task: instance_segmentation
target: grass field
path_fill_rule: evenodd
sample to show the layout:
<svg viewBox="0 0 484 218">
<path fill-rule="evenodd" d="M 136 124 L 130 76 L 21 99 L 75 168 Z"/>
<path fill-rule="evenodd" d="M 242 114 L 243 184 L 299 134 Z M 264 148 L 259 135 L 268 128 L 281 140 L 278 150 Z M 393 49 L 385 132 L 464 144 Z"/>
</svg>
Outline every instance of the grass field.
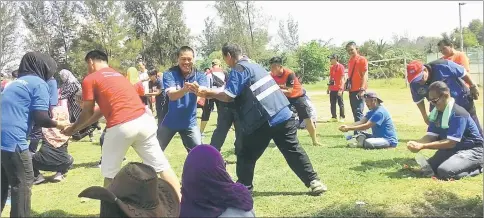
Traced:
<svg viewBox="0 0 484 218">
<path fill-rule="evenodd" d="M 419 178 L 411 171 L 403 168 L 404 163 L 411 167 L 416 167 L 415 155 L 406 149 L 406 142 L 419 138 L 425 133 L 426 128 L 416 106 L 412 101 L 403 79 L 393 80 L 370 81 L 370 87 L 380 87 L 371 89 L 378 92 L 392 116 L 398 132 L 399 144 L 396 149 L 386 150 L 363 150 L 355 148 L 347 148 L 342 134 L 337 129 L 338 123 L 317 123 L 318 136 L 323 145 L 319 147 L 312 146 L 307 131 L 303 130 L 298 131 L 300 141 L 310 157 L 314 167 L 323 181 L 327 184 L 329 191 L 323 195 L 315 197 L 307 195 L 308 190 L 290 169 L 276 147 L 270 146 L 258 162 L 255 173 L 254 190 L 255 211 L 257 216 L 379 216 L 483 216 L 483 180 L 482 176 L 454 181 L 438 181 L 426 178 Z M 74 166 L 63 183 L 47 183 L 33 187 L 32 204 L 33 215 L 45 217 L 86 216 L 97 216 L 99 212 L 99 201 L 89 200 L 82 203 L 77 196 L 83 189 L 95 185 L 102 185 L 100 169 L 95 167 L 100 157 L 100 148 L 98 143 L 85 142 L 70 143 L 69 150 L 75 160 Z M 305 86 L 317 109 L 319 120 L 326 120 L 330 118 L 329 105 L 329 97 L 325 93 L 326 86 L 322 83 Z M 180 139 L 177 135 L 167 149 L 166 153 L 176 173 L 180 176 L 186 155 Z M 236 160 L 233 150 L 234 133 L 230 131 L 221 154 L 231 163 Z M 211 121 L 207 127 L 204 142 L 209 142 L 212 132 L 215 127 L 216 113 L 212 113 Z M 352 120 L 347 92 L 344 97 L 348 122 Z M 134 151 L 130 150 L 127 156 L 128 161 L 139 161 Z M 483 109 L 482 97 L 477 104 L 481 122 Z M 229 164 L 228 171 L 235 178 L 235 164 Z M 426 151 L 422 153 L 429 157 L 434 151 Z M 1 215 L 8 216 L 9 206 Z M 356 204 L 357 201 L 363 201 L 364 205 Z M 54 173 L 44 173 L 48 176 Z"/>
</svg>

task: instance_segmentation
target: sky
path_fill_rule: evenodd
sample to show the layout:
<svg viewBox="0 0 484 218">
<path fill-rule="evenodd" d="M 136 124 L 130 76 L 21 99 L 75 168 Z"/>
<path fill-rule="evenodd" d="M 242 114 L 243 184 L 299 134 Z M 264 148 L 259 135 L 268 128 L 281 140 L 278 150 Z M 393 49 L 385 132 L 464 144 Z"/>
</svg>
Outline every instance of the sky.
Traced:
<svg viewBox="0 0 484 218">
<path fill-rule="evenodd" d="M 380 40 L 378 39 L 391 40 L 394 34 L 415 38 L 419 36 L 433 36 L 440 37 L 442 32 L 448 32 L 459 26 L 459 10 L 458 1 L 257 1 L 256 6 L 260 7 L 265 15 L 270 16 L 271 20 L 268 24 L 269 35 L 274 38 L 273 44 L 278 42 L 277 32 L 280 20 L 286 20 L 289 14 L 299 23 L 299 38 L 302 43 L 314 39 L 331 40 L 333 44 L 338 45 L 350 40 L 361 43 L 369 39 Z M 186 24 L 191 30 L 191 35 L 195 36 L 201 34 L 204 27 L 204 19 L 208 16 L 214 17 L 217 11 L 211 6 L 215 2 L 207 1 L 184 1 L 184 11 Z M 461 1 L 467 3 L 461 7 L 462 15 L 462 25 L 466 27 L 473 18 L 483 20 L 483 1 Z"/>
</svg>

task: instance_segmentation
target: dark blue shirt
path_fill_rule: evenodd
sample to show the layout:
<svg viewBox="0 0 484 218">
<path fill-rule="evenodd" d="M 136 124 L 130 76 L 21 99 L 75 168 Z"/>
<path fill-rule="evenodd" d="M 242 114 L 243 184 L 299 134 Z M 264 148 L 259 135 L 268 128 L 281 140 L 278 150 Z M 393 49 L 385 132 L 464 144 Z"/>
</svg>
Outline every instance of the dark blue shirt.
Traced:
<svg viewBox="0 0 484 218">
<path fill-rule="evenodd" d="M 33 121 L 32 114 L 33 111 L 48 111 L 49 107 L 49 98 L 50 100 L 49 88 L 46 82 L 38 76 L 32 75 L 27 75 L 21 77 L 14 81 L 4 90 L 1 101 L 2 106 L 1 115 L 1 151 L 14 152 L 18 146 L 22 151 L 28 149 L 27 136 L 31 129 Z"/>
<path fill-rule="evenodd" d="M 461 79 L 465 74 L 465 68 L 459 65 L 454 62 L 447 60 L 440 60 L 429 63 L 432 68 L 432 72 L 429 76 L 428 81 L 424 85 L 420 85 L 418 82 L 414 82 L 410 83 L 410 87 L 413 100 L 416 104 L 424 100 L 425 97 L 428 101 L 428 89 L 431 83 L 437 81 L 442 81 L 446 83 L 450 90 L 450 95 L 455 99 L 456 103 L 465 108 L 469 107 L 469 96 L 467 91 L 465 85 Z"/>
<path fill-rule="evenodd" d="M 233 98 L 237 96 L 242 92 L 244 88 L 247 88 L 246 84 L 250 82 L 250 73 L 246 70 L 245 69 L 242 73 L 232 69 L 229 75 L 224 92 L 229 96 Z M 292 112 L 289 108 L 290 107 L 286 107 L 280 111 L 269 119 L 269 125 L 272 126 L 279 124 L 291 118 L 293 113 Z"/>
<path fill-rule="evenodd" d="M 367 112 L 365 116 L 366 119 L 371 122 L 375 124 L 372 128 L 372 133 L 373 137 L 378 138 L 383 138 L 389 141 L 391 146 L 395 146 L 398 144 L 398 140 L 395 128 L 391 117 L 387 110 L 382 106 L 380 106 L 376 108 Z"/>
<path fill-rule="evenodd" d="M 438 137 L 438 140 L 449 139 L 457 142 L 457 143 L 454 149 L 457 150 L 468 149 L 473 148 L 479 146 L 483 146 L 483 139 L 479 132 L 477 126 L 473 120 L 468 112 L 462 107 L 454 103 L 450 116 L 448 124 L 449 128 L 444 130 L 441 126 L 441 120 L 444 112 L 438 112 L 438 116 L 435 122 L 430 122 L 429 127 L 428 125 L 427 135 L 436 136 Z"/>
<path fill-rule="evenodd" d="M 153 88 L 157 87 L 155 88 L 160 91 L 160 94 L 156 96 L 155 95 L 156 104 L 156 108 L 157 110 L 161 110 L 164 98 L 164 94 L 163 81 L 161 78 L 156 78 L 156 80 L 154 81 L 149 80 L 149 86 L 150 92 L 154 92 L 153 89 Z"/>
<path fill-rule="evenodd" d="M 163 121 L 162 120 L 162 125 L 167 127 L 173 130 L 182 130 L 187 129 L 193 127 L 197 125 L 196 117 L 197 101 L 197 96 L 193 93 L 188 93 L 179 99 L 174 101 L 170 100 L 168 103 L 168 111 Z M 177 67 L 170 71 L 163 73 L 163 86 L 166 92 L 182 89 L 186 81 L 192 83 L 196 81 L 202 87 L 208 87 L 208 85 L 205 74 L 201 72 L 193 72 L 184 78 L 182 74 Z"/>
</svg>

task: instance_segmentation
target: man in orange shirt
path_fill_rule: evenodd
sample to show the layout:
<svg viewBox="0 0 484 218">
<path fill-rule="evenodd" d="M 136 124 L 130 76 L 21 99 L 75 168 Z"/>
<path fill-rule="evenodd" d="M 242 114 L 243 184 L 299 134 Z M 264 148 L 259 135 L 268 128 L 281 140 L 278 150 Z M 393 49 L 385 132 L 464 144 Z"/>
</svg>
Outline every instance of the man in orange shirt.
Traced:
<svg viewBox="0 0 484 218">
<path fill-rule="evenodd" d="M 368 62 L 366 58 L 358 54 L 358 49 L 355 42 L 349 42 L 346 46 L 346 50 L 350 56 L 348 64 L 348 81 L 345 85 L 345 90 L 349 91 L 349 95 L 350 103 L 355 123 L 361 120 L 363 116 L 363 112 L 365 105 L 363 97 L 367 88 L 368 72 Z M 358 133 L 355 131 L 355 135 Z"/>
<path fill-rule="evenodd" d="M 337 54 L 333 54 L 327 58 L 329 58 L 331 63 L 329 83 L 327 92 L 330 94 L 331 113 L 332 115 L 331 122 L 337 122 L 338 120 L 336 110 L 336 103 L 338 103 L 340 111 L 340 117 L 339 121 L 343 123 L 345 118 L 344 109 L 343 97 L 344 85 L 344 77 L 345 77 L 344 73 L 345 67 L 340 63 L 338 61 L 339 58 Z"/>
<path fill-rule="evenodd" d="M 307 102 L 305 96 L 305 92 L 303 89 L 301 84 L 293 71 L 282 66 L 282 59 L 279 57 L 274 57 L 270 60 L 271 70 L 271 74 L 273 78 L 279 86 L 288 99 L 290 103 L 296 110 L 298 114 L 300 120 L 304 120 L 307 129 L 312 139 L 313 145 L 320 145 L 316 139 L 315 126 L 311 119 L 310 114 L 310 107 Z"/>
<path fill-rule="evenodd" d="M 131 145 L 141 158 L 145 164 L 152 166 L 159 173 L 161 178 L 165 180 L 172 185 L 180 193 L 180 187 L 179 180 L 173 171 L 160 146 L 156 137 L 157 126 L 153 116 L 148 115 L 145 111 L 145 107 L 134 88 L 127 88 L 132 86 L 128 80 L 118 72 L 108 66 L 108 56 L 104 52 L 97 50 L 93 50 L 88 53 L 85 58 L 89 73 L 84 79 L 82 83 L 82 96 L 83 100 L 82 111 L 77 121 L 69 127 L 64 130 L 62 134 L 69 135 L 91 124 L 91 121 L 98 120 L 104 115 L 107 122 L 104 143 L 102 149 L 102 157 L 101 170 L 104 177 L 104 186 L 107 187 L 111 181 L 121 168 L 121 164 L 126 153 Z M 94 109 L 95 103 L 99 105 L 99 110 Z"/>
<path fill-rule="evenodd" d="M 467 73 L 471 72 L 470 71 L 470 66 L 469 59 L 465 53 L 455 50 L 453 43 L 449 40 L 448 39 L 444 39 L 440 41 L 439 41 L 437 45 L 438 45 L 439 51 L 444 55 L 440 58 L 450 60 L 464 67 Z"/>
</svg>

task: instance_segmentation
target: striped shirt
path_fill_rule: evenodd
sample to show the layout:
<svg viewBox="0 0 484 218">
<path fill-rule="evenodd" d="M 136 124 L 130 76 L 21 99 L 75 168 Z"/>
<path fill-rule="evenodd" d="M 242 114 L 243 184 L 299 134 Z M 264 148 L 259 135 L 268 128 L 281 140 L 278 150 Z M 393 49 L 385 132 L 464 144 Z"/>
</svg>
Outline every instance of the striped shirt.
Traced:
<svg viewBox="0 0 484 218">
<path fill-rule="evenodd" d="M 75 122 L 78 118 L 82 110 L 80 106 L 76 101 L 76 93 L 80 90 L 82 89 L 80 83 L 77 81 L 73 82 L 67 82 L 62 85 L 59 98 L 62 99 L 67 99 L 68 103 L 68 107 L 70 119 L 71 122 Z"/>
</svg>

